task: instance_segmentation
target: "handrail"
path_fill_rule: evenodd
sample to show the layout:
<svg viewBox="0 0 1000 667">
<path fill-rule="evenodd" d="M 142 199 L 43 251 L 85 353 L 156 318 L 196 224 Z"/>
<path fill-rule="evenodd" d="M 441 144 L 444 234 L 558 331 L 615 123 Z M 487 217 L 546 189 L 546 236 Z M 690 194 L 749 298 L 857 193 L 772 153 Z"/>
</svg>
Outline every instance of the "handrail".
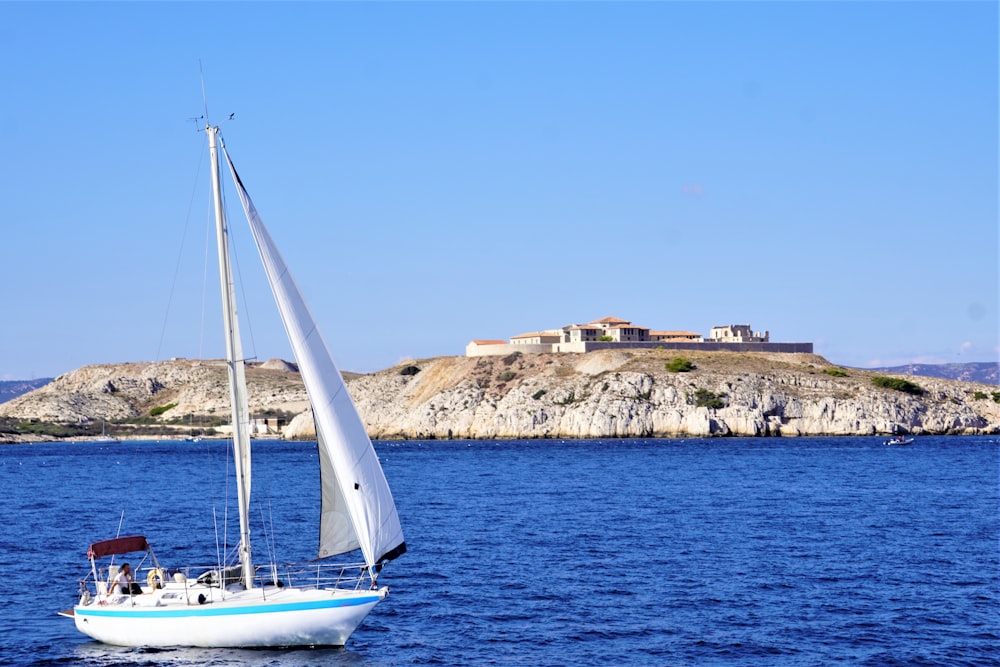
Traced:
<svg viewBox="0 0 1000 667">
<path fill-rule="evenodd" d="M 365 563 L 342 563 L 308 562 L 281 564 L 255 564 L 255 586 L 262 588 L 285 587 L 315 589 L 361 590 L 368 587 L 368 569 Z M 144 592 L 152 592 L 150 572 L 157 570 L 157 583 L 170 588 L 183 583 L 185 588 L 195 587 L 224 589 L 240 585 L 241 573 L 239 566 L 222 568 L 212 565 L 208 566 L 192 566 L 181 568 L 157 567 L 135 568 L 134 581 L 140 585 Z M 104 597 L 108 581 L 98 578 L 94 588 L 96 595 Z M 93 570 L 79 583 L 84 588 L 95 579 L 95 574 Z"/>
</svg>

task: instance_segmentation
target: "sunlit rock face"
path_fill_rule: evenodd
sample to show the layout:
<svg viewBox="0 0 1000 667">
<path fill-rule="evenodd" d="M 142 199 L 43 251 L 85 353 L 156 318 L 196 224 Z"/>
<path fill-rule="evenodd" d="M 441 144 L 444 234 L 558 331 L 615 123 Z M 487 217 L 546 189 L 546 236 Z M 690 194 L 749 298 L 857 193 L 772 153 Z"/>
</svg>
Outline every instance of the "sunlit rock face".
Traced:
<svg viewBox="0 0 1000 667">
<path fill-rule="evenodd" d="M 875 386 L 871 370 L 839 369 L 817 355 L 710 352 L 684 353 L 694 366 L 689 372 L 670 372 L 666 366 L 678 354 L 667 350 L 607 350 L 582 354 L 514 354 L 504 357 L 447 357 L 410 361 L 370 375 L 347 374 L 348 388 L 372 439 L 409 438 L 550 438 L 863 435 L 884 433 L 987 434 L 1000 432 L 1000 405 L 994 399 L 997 386 L 929 377 L 903 376 L 924 391 L 918 395 Z M 167 362 L 90 366 L 63 375 L 46 386 L 0 405 L 0 416 L 56 422 L 102 419 L 117 423 L 141 419 L 165 405 L 174 406 L 152 418 L 169 434 L 213 418 L 229 418 L 225 365 L 218 361 L 177 360 Z M 248 367 L 251 415 L 280 415 L 270 436 L 305 439 L 315 438 L 311 410 L 295 365 L 275 360 Z"/>
</svg>

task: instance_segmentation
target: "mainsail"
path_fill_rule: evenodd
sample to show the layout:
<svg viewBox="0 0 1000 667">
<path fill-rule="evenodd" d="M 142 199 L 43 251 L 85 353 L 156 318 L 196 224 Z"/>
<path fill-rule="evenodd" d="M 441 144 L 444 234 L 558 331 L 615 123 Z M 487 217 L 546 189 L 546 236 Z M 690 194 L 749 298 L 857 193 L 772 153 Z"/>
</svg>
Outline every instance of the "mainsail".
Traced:
<svg viewBox="0 0 1000 667">
<path fill-rule="evenodd" d="M 406 548 L 396 508 L 385 476 L 364 426 L 310 311 L 288 268 L 263 223 L 241 181 L 223 142 L 223 149 L 277 304 L 313 410 L 319 448 L 322 494 L 319 548 L 319 557 L 323 558 L 360 548 L 369 567 L 402 554 Z"/>
</svg>

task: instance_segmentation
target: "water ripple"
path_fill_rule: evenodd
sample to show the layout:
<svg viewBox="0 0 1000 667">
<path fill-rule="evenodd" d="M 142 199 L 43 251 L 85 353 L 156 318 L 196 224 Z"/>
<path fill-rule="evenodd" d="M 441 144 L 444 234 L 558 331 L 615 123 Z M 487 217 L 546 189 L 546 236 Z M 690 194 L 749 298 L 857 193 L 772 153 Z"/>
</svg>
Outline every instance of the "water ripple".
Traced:
<svg viewBox="0 0 1000 667">
<path fill-rule="evenodd" d="M 1000 577 L 997 438 L 925 438 L 910 448 L 884 448 L 875 438 L 659 440 L 378 443 L 401 515 L 410 550 L 384 572 L 392 592 L 354 635 L 346 649 L 306 651 L 123 650 L 90 642 L 54 612 L 71 605 L 88 541 L 114 533 L 123 503 L 129 504 L 124 531 L 149 533 L 162 563 L 214 555 L 213 516 L 197 502 L 215 470 L 201 456 L 178 455 L 177 445 L 148 445 L 143 460 L 158 460 L 158 475 L 175 485 L 168 508 L 136 487 L 112 500 L 82 491 L 110 458 L 127 467 L 135 444 L 98 452 L 56 445 L 10 446 L 4 494 L 0 494 L 0 512 L 15 519 L 0 525 L 0 567 L 8 596 L 0 616 L 0 665 L 278 666 L 505 665 L 838 666 L 997 666 Z M 299 527 L 279 547 L 296 559 L 308 558 L 315 546 L 315 448 L 301 443 L 264 443 L 255 460 L 255 489 L 287 487 L 287 479 L 302 480 L 303 493 L 272 498 L 275 525 Z M 34 563 L 44 558 L 53 584 L 38 589 Z"/>
</svg>

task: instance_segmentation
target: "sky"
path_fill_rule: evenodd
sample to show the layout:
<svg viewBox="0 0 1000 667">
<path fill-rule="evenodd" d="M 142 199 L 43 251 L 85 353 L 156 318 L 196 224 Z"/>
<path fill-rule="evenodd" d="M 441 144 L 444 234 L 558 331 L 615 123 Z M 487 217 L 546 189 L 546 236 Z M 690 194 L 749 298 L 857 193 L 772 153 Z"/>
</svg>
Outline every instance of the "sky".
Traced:
<svg viewBox="0 0 1000 667">
<path fill-rule="evenodd" d="M 0 380 L 51 377 L 91 364 L 224 356 L 209 216 L 205 118 L 218 125 L 241 176 L 297 280 L 342 371 L 371 372 L 411 359 L 464 354 L 465 344 L 615 316 L 655 330 L 709 331 L 714 325 L 749 324 L 779 342 L 808 342 L 831 363 L 855 367 L 998 360 L 998 11 L 996 2 L 469 2 L 156 3 L 0 2 L 0 220 L 2 224 L 3 323 L 0 327 Z M 237 238 L 241 323 L 248 357 L 292 358 L 251 247 Z M 228 195 L 235 234 L 247 234 L 234 193 Z"/>
</svg>

